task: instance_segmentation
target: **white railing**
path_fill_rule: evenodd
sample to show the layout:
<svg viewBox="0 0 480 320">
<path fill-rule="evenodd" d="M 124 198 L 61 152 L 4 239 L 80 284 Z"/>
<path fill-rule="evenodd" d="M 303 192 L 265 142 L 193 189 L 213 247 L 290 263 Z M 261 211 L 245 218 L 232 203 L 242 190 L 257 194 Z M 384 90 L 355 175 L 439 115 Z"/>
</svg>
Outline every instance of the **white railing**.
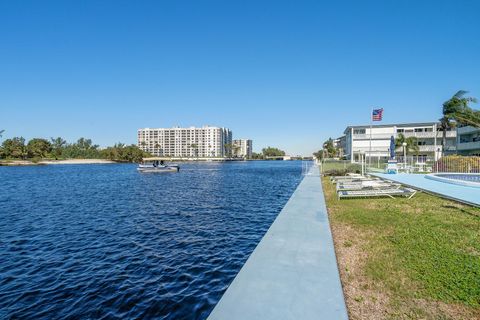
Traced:
<svg viewBox="0 0 480 320">
<path fill-rule="evenodd" d="M 373 135 L 367 134 L 353 134 L 353 139 L 356 140 L 363 140 L 372 138 L 372 140 L 381 139 L 390 139 L 392 135 L 395 137 L 397 135 L 393 134 L 389 133 L 384 133 L 386 134 L 371 134 Z"/>
<path fill-rule="evenodd" d="M 480 149 L 480 141 L 472 141 L 470 142 L 461 142 L 457 143 L 457 150 L 469 150 Z"/>
<path fill-rule="evenodd" d="M 372 138 L 372 140 L 385 139 L 390 139 L 393 135 L 395 139 L 402 133 L 405 137 L 430 138 L 435 138 L 435 132 L 408 132 L 396 133 L 398 132 L 392 133 L 372 133 L 372 135 L 368 134 L 353 134 L 353 140 L 363 140 Z M 448 138 L 455 138 L 457 135 L 456 131 L 447 131 L 446 136 Z M 443 132 L 439 131 L 436 132 L 436 136 L 440 143 L 443 136 Z"/>
<path fill-rule="evenodd" d="M 435 162 L 432 157 L 428 157 L 409 155 L 405 158 L 401 155 L 397 155 L 396 158 L 399 170 L 403 172 L 414 173 L 427 173 L 431 172 L 438 173 L 446 172 L 457 173 L 480 173 L 480 156 L 461 156 L 455 155 L 445 156 Z M 385 158 L 379 159 L 374 157 L 370 160 L 367 155 L 366 162 L 369 171 L 381 171 L 385 170 L 387 164 Z"/>
<path fill-rule="evenodd" d="M 313 162 L 307 161 L 302 161 L 302 176 L 304 176 L 308 174 L 312 165 L 313 165 Z"/>
<path fill-rule="evenodd" d="M 446 156 L 436 161 L 433 167 L 434 172 L 438 172 L 439 173 L 444 172 L 467 173 L 480 173 L 480 157 L 476 156 Z"/>
<path fill-rule="evenodd" d="M 440 145 L 434 146 L 436 145 L 419 145 L 419 152 L 435 152 L 436 150 L 440 152 L 442 151 L 442 146 Z M 399 147 L 398 152 L 401 152 L 400 148 Z"/>
<path fill-rule="evenodd" d="M 475 133 L 479 131 L 480 131 L 480 129 L 470 126 L 464 126 L 462 127 L 458 127 L 457 129 L 458 135 L 469 134 Z"/>
<path fill-rule="evenodd" d="M 404 158 L 403 155 L 397 155 L 396 159 L 399 172 L 416 173 L 429 173 L 433 171 L 434 161 L 432 157 L 419 156 L 413 155 L 409 155 Z M 385 158 L 380 159 L 372 157 L 371 161 L 367 156 L 366 158 L 367 170 L 371 172 L 384 172 L 386 169 L 388 160 Z"/>
<path fill-rule="evenodd" d="M 315 161 L 302 161 L 302 176 L 319 176 L 320 174 L 321 167 L 321 163 L 319 163 Z M 312 170 L 313 168 L 311 167 L 318 165 L 320 166 L 319 171 Z"/>
<path fill-rule="evenodd" d="M 403 132 L 402 134 L 406 137 L 428 138 L 434 138 L 435 136 L 435 132 L 431 131 L 432 132 Z M 456 131 L 448 131 L 447 130 L 446 135 L 447 138 L 452 138 L 457 136 Z M 437 130 L 436 135 L 437 139 L 442 139 L 443 135 L 443 132 Z M 401 133 L 397 133 L 396 136 L 397 136 Z"/>
</svg>

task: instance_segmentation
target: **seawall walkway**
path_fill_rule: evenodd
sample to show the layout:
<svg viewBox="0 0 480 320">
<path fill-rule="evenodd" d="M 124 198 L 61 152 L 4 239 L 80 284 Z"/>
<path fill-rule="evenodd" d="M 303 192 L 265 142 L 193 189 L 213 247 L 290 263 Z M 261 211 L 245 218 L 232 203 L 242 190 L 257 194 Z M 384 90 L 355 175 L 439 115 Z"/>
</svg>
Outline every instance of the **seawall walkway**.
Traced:
<svg viewBox="0 0 480 320">
<path fill-rule="evenodd" d="M 313 166 L 300 184 L 227 290 L 208 318 L 212 320 L 259 319 L 265 320 L 298 319 L 348 319 L 336 259 L 318 167 Z"/>
</svg>

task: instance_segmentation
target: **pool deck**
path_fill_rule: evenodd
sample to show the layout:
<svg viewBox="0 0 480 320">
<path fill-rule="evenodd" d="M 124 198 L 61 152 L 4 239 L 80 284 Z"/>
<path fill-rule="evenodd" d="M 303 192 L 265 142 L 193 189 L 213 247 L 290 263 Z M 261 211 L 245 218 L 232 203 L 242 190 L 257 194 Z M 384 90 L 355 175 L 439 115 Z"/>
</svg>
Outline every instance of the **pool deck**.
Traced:
<svg viewBox="0 0 480 320">
<path fill-rule="evenodd" d="M 372 173 L 372 175 L 385 179 L 397 182 L 411 187 L 417 189 L 443 197 L 474 206 L 480 207 L 480 188 L 458 185 L 427 179 L 424 174 L 392 174 Z"/>
<path fill-rule="evenodd" d="M 314 319 L 348 319 L 347 311 L 342 290 L 328 217 L 318 167 L 313 166 L 298 187 L 229 287 L 208 318 L 212 320 L 260 319 L 264 320 L 299 319 L 305 320 Z"/>
</svg>

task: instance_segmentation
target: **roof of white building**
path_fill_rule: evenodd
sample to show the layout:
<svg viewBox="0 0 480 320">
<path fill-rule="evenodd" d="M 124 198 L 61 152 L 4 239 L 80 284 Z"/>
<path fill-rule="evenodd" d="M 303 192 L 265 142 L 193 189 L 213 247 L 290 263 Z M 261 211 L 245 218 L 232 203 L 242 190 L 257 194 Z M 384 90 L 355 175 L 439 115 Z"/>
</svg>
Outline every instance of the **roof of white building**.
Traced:
<svg viewBox="0 0 480 320">
<path fill-rule="evenodd" d="M 344 129 L 344 134 L 347 134 L 349 129 L 364 128 L 368 128 L 371 126 L 374 128 L 378 128 L 399 127 L 417 127 L 428 126 L 432 126 L 439 123 L 438 121 L 433 121 L 435 122 L 429 122 L 409 123 L 405 123 L 385 124 L 375 124 L 369 125 L 371 124 L 363 125 L 357 125 L 347 126 L 345 130 Z"/>
<path fill-rule="evenodd" d="M 188 127 L 184 127 L 176 126 L 169 128 L 142 128 L 138 129 L 138 131 L 149 130 L 178 130 L 197 129 L 220 129 L 231 130 L 225 127 L 220 127 L 205 125 L 207 126 L 198 127 L 192 126 Z"/>
</svg>

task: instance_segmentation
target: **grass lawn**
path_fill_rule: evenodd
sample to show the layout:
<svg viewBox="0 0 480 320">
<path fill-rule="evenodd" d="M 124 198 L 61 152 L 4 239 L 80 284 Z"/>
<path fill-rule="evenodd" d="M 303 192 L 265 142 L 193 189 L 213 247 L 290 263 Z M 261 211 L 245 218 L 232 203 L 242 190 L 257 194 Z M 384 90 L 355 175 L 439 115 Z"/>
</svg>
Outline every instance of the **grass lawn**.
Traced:
<svg viewBox="0 0 480 320">
<path fill-rule="evenodd" d="M 337 171 L 346 170 L 349 172 L 361 171 L 361 166 L 358 164 L 354 164 L 344 161 L 327 161 L 322 163 L 322 168 L 323 172 L 326 172 L 334 170 Z"/>
<path fill-rule="evenodd" d="M 480 209 L 470 207 L 423 193 L 417 193 L 413 199 L 359 199 L 337 200 L 334 185 L 325 177 L 323 183 L 344 291 L 351 319 L 480 319 Z"/>
</svg>

